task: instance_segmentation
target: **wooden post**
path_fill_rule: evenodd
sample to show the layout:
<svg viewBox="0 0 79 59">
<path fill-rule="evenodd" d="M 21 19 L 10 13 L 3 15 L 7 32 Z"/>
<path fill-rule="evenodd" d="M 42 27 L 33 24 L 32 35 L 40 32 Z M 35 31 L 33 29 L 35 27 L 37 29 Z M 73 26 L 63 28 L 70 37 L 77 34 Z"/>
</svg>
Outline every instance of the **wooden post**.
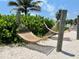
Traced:
<svg viewBox="0 0 79 59">
<path fill-rule="evenodd" d="M 21 11 L 17 10 L 16 19 L 16 24 L 19 25 L 20 23 L 20 18 L 21 14 L 20 16 L 20 12 Z"/>
<path fill-rule="evenodd" d="M 57 52 L 58 52 L 62 51 L 62 45 L 64 32 L 64 27 L 67 14 L 67 10 L 59 10 L 60 14 L 60 18 L 59 29 L 58 39 L 57 46 Z"/>
<path fill-rule="evenodd" d="M 79 40 L 79 14 L 77 17 L 77 40 Z"/>
</svg>

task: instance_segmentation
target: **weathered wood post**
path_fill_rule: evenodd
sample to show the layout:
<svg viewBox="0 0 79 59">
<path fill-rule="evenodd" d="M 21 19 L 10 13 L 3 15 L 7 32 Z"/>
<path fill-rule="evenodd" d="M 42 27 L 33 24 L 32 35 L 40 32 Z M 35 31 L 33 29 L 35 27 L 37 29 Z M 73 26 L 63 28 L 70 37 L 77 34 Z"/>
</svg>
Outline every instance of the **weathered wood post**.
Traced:
<svg viewBox="0 0 79 59">
<path fill-rule="evenodd" d="M 77 17 L 77 40 L 79 40 L 79 14 Z"/>
<path fill-rule="evenodd" d="M 57 52 L 63 51 L 62 50 L 62 46 L 63 40 L 64 30 L 65 22 L 67 14 L 67 10 L 59 10 L 60 14 L 60 18 L 59 29 L 58 39 L 57 46 Z"/>
</svg>

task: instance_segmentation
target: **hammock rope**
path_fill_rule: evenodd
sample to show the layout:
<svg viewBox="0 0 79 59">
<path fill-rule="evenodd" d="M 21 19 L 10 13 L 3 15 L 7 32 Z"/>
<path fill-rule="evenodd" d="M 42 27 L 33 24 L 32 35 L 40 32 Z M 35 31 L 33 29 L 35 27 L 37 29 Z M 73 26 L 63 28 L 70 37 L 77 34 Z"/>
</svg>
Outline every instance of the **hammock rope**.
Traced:
<svg viewBox="0 0 79 59">
<path fill-rule="evenodd" d="M 53 30 L 53 28 L 57 25 L 59 21 L 57 21 L 57 22 L 52 29 L 49 28 L 45 22 L 44 23 L 45 27 L 50 31 L 55 33 L 59 33 Z"/>
</svg>

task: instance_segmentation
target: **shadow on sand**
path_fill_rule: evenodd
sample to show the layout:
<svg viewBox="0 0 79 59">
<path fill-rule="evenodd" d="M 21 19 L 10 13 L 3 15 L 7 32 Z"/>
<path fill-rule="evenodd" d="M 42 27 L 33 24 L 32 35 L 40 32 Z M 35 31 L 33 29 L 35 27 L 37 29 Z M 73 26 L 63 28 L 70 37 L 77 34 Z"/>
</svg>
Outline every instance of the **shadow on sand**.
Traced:
<svg viewBox="0 0 79 59">
<path fill-rule="evenodd" d="M 65 41 L 73 41 L 68 37 L 66 37 L 62 39 Z M 57 38 L 59 37 L 50 37 L 50 39 L 55 40 L 59 39 Z"/>
<path fill-rule="evenodd" d="M 64 51 L 62 51 L 60 52 L 68 56 L 74 57 L 75 55 L 71 53 Z"/>
<path fill-rule="evenodd" d="M 42 45 L 34 43 L 30 43 L 25 45 L 24 43 L 24 47 L 29 48 L 29 49 L 37 51 L 47 55 L 48 55 L 56 48 L 54 46 L 50 46 Z"/>
</svg>

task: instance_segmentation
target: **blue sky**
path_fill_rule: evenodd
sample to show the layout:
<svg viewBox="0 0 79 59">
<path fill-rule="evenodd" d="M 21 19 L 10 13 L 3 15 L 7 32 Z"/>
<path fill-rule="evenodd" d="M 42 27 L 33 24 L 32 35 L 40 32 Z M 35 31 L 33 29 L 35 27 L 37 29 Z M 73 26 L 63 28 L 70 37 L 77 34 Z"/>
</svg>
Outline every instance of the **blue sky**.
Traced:
<svg viewBox="0 0 79 59">
<path fill-rule="evenodd" d="M 67 9 L 68 11 L 68 17 L 66 18 L 75 18 L 79 13 L 79 5 L 78 7 L 79 3 L 79 0 L 42 0 L 40 1 L 44 1 L 40 4 L 42 8 L 41 12 L 31 12 L 32 15 L 39 14 L 39 15 L 51 18 L 55 18 L 55 13 L 60 9 Z M 0 13 L 3 14 L 10 14 L 10 11 L 13 7 L 8 6 L 8 2 L 12 0 L 1 0 L 0 1 Z M 36 1 L 38 0 L 34 0 Z M 14 11 L 13 13 L 15 13 Z M 14 1 L 16 0 L 13 0 Z"/>
</svg>

